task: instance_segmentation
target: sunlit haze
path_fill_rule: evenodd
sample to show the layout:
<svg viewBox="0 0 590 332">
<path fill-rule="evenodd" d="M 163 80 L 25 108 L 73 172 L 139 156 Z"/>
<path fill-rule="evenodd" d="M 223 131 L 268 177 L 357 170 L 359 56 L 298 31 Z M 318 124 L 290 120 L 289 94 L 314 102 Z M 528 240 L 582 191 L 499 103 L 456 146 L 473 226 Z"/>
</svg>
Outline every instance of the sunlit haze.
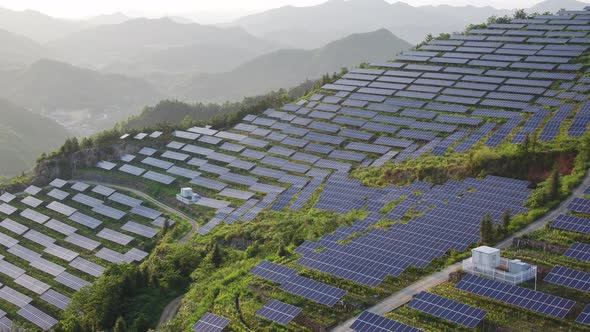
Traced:
<svg viewBox="0 0 590 332">
<path fill-rule="evenodd" d="M 133 16 L 149 16 L 180 15 L 192 18 L 200 18 L 207 21 L 214 21 L 218 19 L 229 18 L 287 5 L 300 6 L 308 6 L 322 3 L 326 0 L 218 0 L 214 1 L 208 0 L 171 0 L 167 1 L 145 0 L 103 0 L 99 1 L 81 0 L 0 0 L 0 7 L 16 10 L 22 10 L 29 9 L 39 11 L 49 15 L 67 18 L 79 18 L 121 12 Z M 416 6 L 427 5 L 442 5 L 440 4 L 459 6 L 467 5 L 482 6 L 492 6 L 498 8 L 522 8 L 529 7 L 540 1 L 538 0 L 405 0 L 406 3 Z M 386 0 L 390 2 L 397 2 L 392 0 Z"/>
</svg>

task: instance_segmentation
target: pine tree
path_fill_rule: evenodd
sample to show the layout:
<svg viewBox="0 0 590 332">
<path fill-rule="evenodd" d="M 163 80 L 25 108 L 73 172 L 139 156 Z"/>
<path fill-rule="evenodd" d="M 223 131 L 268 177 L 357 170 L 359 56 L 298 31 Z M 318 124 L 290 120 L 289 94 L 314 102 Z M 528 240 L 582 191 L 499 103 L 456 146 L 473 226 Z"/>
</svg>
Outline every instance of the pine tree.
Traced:
<svg viewBox="0 0 590 332">
<path fill-rule="evenodd" d="M 215 267 L 219 267 L 220 266 L 222 261 L 222 257 L 220 249 L 217 243 L 215 243 L 212 248 L 208 256 L 208 261 L 214 265 Z"/>
<path fill-rule="evenodd" d="M 508 208 L 508 210 L 505 210 L 503 215 L 502 218 L 501 224 L 499 226 L 497 230 L 497 235 L 502 238 L 508 235 L 511 218 L 511 212 Z"/>
<path fill-rule="evenodd" d="M 127 331 L 127 327 L 126 322 L 123 318 L 122 316 L 119 316 L 116 321 L 113 330 L 113 332 L 125 332 Z"/>
<path fill-rule="evenodd" d="M 555 200 L 559 199 L 560 195 L 560 186 L 561 188 L 560 179 L 559 168 L 556 166 L 553 170 L 551 174 L 550 181 L 550 190 L 549 194 L 551 200 Z"/>
<path fill-rule="evenodd" d="M 168 231 L 170 226 L 169 221 L 170 220 L 166 219 L 163 224 L 162 231 L 162 236 L 165 236 L 166 235 Z"/>
<path fill-rule="evenodd" d="M 489 244 L 493 243 L 495 236 L 495 231 L 492 216 L 488 213 L 483 217 L 480 229 L 480 242 L 483 244 Z"/>
</svg>

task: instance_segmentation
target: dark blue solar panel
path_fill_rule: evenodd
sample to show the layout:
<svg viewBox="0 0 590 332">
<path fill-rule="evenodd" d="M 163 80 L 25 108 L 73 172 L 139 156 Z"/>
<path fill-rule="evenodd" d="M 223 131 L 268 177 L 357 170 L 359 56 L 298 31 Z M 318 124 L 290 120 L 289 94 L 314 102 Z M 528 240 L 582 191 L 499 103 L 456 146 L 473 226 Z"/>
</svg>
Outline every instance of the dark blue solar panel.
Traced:
<svg viewBox="0 0 590 332">
<path fill-rule="evenodd" d="M 585 234 L 590 234 L 590 219 L 581 218 L 562 214 L 560 215 L 552 222 L 551 227 L 559 229 L 562 229 Z"/>
<path fill-rule="evenodd" d="M 293 276 L 281 285 L 281 289 L 288 292 L 308 299 L 331 307 L 334 305 L 345 295 L 346 291 L 311 279 L 299 276 Z"/>
<path fill-rule="evenodd" d="M 260 263 L 250 271 L 250 273 L 265 279 L 282 284 L 288 279 L 298 274 L 298 271 L 290 268 L 285 267 L 281 265 L 267 261 L 263 261 Z"/>
<path fill-rule="evenodd" d="M 468 292 L 534 311 L 551 316 L 563 319 L 574 306 L 577 302 L 570 300 L 521 287 L 507 284 L 497 281 L 468 274 L 463 279 L 457 286 L 457 288 Z"/>
<path fill-rule="evenodd" d="M 590 200 L 585 199 L 581 198 L 574 198 L 568 206 L 567 208 L 575 212 L 584 213 L 590 213 Z"/>
<path fill-rule="evenodd" d="M 582 106 L 576 115 L 574 119 L 572 124 L 569 129 L 569 136 L 574 137 L 580 137 L 584 135 L 587 131 L 590 123 L 590 103 L 587 102 Z"/>
<path fill-rule="evenodd" d="M 590 325 L 590 305 L 589 303 L 583 310 L 578 317 L 577 316 L 576 322 L 587 325 Z"/>
<path fill-rule="evenodd" d="M 408 305 L 409 307 L 459 324 L 471 328 L 475 328 L 483 319 L 486 316 L 487 312 L 483 310 L 458 302 L 427 292 L 422 292 L 416 296 Z"/>
<path fill-rule="evenodd" d="M 584 261 L 590 262 L 590 245 L 581 243 L 574 243 L 566 252 L 564 255 L 565 256 L 577 259 Z"/>
<path fill-rule="evenodd" d="M 301 308 L 278 301 L 274 300 L 270 300 L 260 309 L 256 313 L 256 315 L 278 323 L 284 325 L 289 324 L 302 310 Z"/>
<path fill-rule="evenodd" d="M 590 291 L 590 273 L 585 272 L 576 270 L 561 266 L 557 266 L 553 268 L 547 276 L 545 276 L 544 281 L 547 282 L 567 287 L 576 289 L 587 292 Z"/>
<path fill-rule="evenodd" d="M 420 332 L 421 330 L 413 327 L 378 315 L 367 311 L 364 311 L 351 326 L 351 329 L 357 332 Z"/>
</svg>

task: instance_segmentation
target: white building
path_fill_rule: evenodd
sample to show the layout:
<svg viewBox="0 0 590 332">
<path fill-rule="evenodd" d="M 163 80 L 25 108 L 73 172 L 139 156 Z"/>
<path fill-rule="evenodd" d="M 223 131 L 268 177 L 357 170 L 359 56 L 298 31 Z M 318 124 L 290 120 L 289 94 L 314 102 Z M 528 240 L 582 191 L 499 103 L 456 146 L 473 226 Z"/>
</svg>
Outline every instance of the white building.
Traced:
<svg viewBox="0 0 590 332">
<path fill-rule="evenodd" d="M 182 188 L 180 194 L 176 194 L 176 199 L 180 201 L 185 204 L 189 205 L 197 203 L 200 200 L 201 196 L 196 193 L 193 192 L 192 188 Z"/>
<path fill-rule="evenodd" d="M 531 279 L 536 279 L 537 271 L 537 267 L 521 261 L 517 259 L 508 259 L 500 257 L 500 250 L 498 249 L 486 246 L 482 246 L 472 250 L 472 257 L 467 259 L 462 262 L 462 267 L 465 272 L 486 277 L 511 284 L 516 285 Z"/>
</svg>

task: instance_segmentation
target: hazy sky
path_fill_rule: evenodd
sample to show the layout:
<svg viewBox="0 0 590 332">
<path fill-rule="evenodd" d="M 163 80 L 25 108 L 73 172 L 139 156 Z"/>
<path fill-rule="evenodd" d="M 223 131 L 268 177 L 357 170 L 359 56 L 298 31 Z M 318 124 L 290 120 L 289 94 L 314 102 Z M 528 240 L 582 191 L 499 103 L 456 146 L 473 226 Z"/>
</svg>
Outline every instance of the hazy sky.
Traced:
<svg viewBox="0 0 590 332">
<path fill-rule="evenodd" d="M 0 7 L 18 10 L 33 9 L 54 16 L 72 18 L 78 18 L 116 12 L 122 12 L 136 16 L 143 15 L 153 16 L 162 15 L 178 15 L 185 14 L 186 16 L 206 12 L 220 14 L 224 12 L 229 15 L 235 15 L 239 13 L 250 13 L 286 5 L 305 6 L 319 4 L 327 0 L 169 0 L 165 1 L 159 0 L 0 0 Z M 404 0 L 404 2 L 414 5 L 436 5 L 440 4 L 485 6 L 489 5 L 499 8 L 522 8 L 529 7 L 542 0 Z M 390 2 L 397 2 L 397 0 L 386 0 Z"/>
</svg>

